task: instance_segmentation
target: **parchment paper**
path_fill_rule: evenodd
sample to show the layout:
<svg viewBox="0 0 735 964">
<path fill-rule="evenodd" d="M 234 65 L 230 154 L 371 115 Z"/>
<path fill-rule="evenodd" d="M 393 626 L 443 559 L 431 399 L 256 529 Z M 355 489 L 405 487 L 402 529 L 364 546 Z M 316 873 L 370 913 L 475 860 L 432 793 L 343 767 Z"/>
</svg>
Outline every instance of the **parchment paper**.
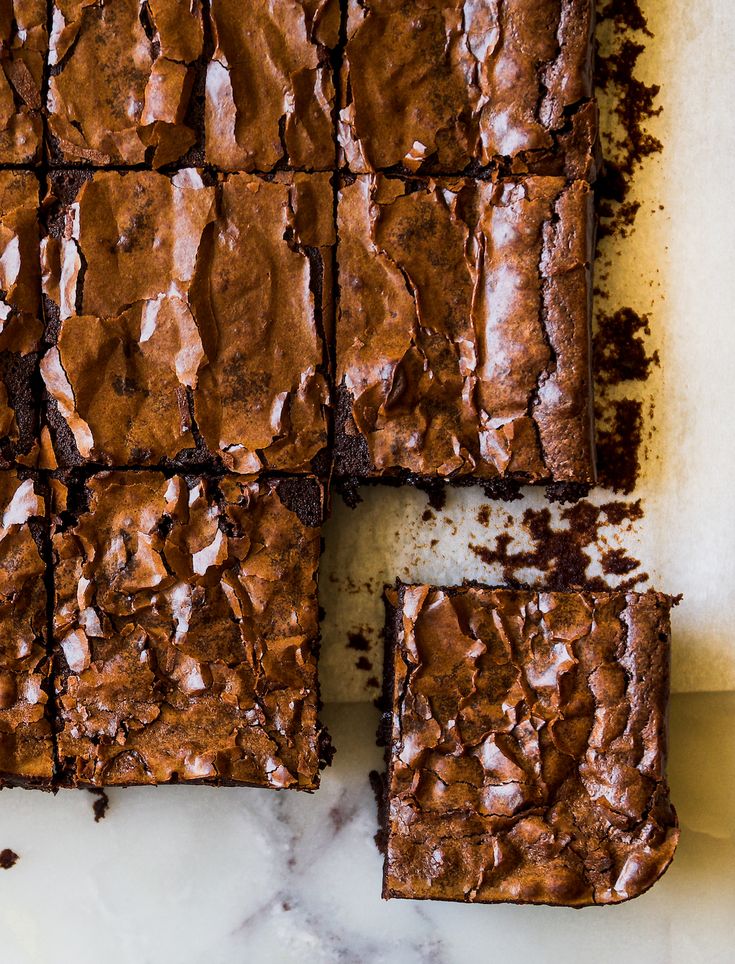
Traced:
<svg viewBox="0 0 735 964">
<path fill-rule="evenodd" d="M 664 152 L 647 160 L 635 177 L 633 196 L 642 203 L 631 237 L 603 240 L 602 256 L 611 260 L 604 311 L 630 305 L 650 318 L 649 351 L 658 350 L 661 364 L 640 387 L 640 397 L 655 410 L 646 420 L 647 456 L 633 497 L 642 499 L 645 517 L 627 531 L 607 534 L 640 561 L 653 587 L 685 597 L 673 616 L 673 690 L 679 692 L 735 689 L 735 632 L 728 619 L 735 603 L 735 519 L 732 496 L 735 477 L 735 421 L 732 405 L 735 376 L 735 314 L 730 286 L 735 275 L 735 198 L 727 175 L 735 155 L 735 9 L 728 0 L 700 0 L 695 4 L 650 0 L 642 4 L 651 32 L 636 74 L 647 83 L 659 83 L 661 114 L 646 125 L 664 144 Z M 477 490 L 454 491 L 436 521 L 421 521 L 428 502 L 421 493 L 383 488 L 363 491 L 364 503 L 353 512 L 336 499 L 327 529 L 321 588 L 326 617 L 321 672 L 324 698 L 329 701 L 373 699 L 380 674 L 381 593 L 383 584 L 397 578 L 455 583 L 467 577 L 497 583 L 502 573 L 485 565 L 467 548 L 470 543 L 492 544 L 508 513 L 517 521 L 527 507 L 544 505 L 544 494 L 526 489 L 524 501 L 494 506 L 488 528 L 477 524 L 477 510 L 488 502 Z M 349 633 L 364 635 L 370 649 L 357 650 L 347 645 Z M 601 490 L 591 497 L 599 505 L 614 496 Z M 524 534 L 516 524 L 513 528 L 522 544 Z M 603 126 L 612 124 L 607 110 Z"/>
</svg>

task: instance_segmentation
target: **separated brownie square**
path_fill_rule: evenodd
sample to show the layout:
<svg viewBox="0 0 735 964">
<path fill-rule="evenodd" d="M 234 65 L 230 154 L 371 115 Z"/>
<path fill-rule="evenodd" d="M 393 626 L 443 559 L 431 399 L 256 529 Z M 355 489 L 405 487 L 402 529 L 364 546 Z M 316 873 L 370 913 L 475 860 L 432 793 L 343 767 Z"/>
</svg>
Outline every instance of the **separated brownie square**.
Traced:
<svg viewBox="0 0 735 964">
<path fill-rule="evenodd" d="M 489 180 L 456 179 L 406 180 L 371 174 L 344 181 L 339 194 L 339 305 L 336 346 L 337 395 L 335 465 L 337 476 L 355 480 L 377 478 L 593 483 L 594 479 L 590 357 L 591 264 L 593 251 L 593 199 L 588 183 L 553 177 Z"/>
<path fill-rule="evenodd" d="M 56 716 L 61 785 L 92 786 L 196 782 L 314 789 L 318 785 L 321 733 L 317 718 L 318 568 L 324 491 L 314 478 L 253 481 L 246 478 L 165 477 L 155 472 L 105 473 L 69 487 L 54 481 L 52 528 L 55 592 L 54 613 Z"/>
<path fill-rule="evenodd" d="M 47 412 L 57 460 L 62 466 L 97 463 L 109 466 L 202 463 L 216 459 L 221 467 L 239 472 L 308 471 L 326 445 L 328 392 L 325 326 L 331 325 L 331 247 L 334 242 L 333 195 L 328 174 L 277 174 L 272 181 L 241 173 L 205 181 L 196 170 L 186 169 L 171 177 L 155 172 L 98 172 L 93 175 L 57 172 L 53 189 L 59 201 L 51 210 L 43 252 L 50 348 L 41 364 L 48 397 Z"/>
<path fill-rule="evenodd" d="M 340 24 L 340 0 L 211 0 L 210 14 L 215 48 L 206 73 L 206 162 L 222 170 L 269 171 L 278 166 L 321 171 L 333 169 L 336 152 L 333 118 L 335 94 L 330 53 L 338 44 Z"/>
<path fill-rule="evenodd" d="M 386 689 L 390 703 L 384 896 L 474 902 L 542 903 L 575 906 L 616 903 L 638 896 L 655 883 L 672 860 L 679 833 L 665 778 L 671 598 L 655 592 L 539 592 L 467 586 L 456 589 L 402 585 L 388 592 Z"/>
<path fill-rule="evenodd" d="M 4 0 L 0 7 L 0 165 L 36 164 L 41 158 L 42 132 L 42 90 L 44 66 L 48 49 L 47 18 L 46 0 Z"/>
<path fill-rule="evenodd" d="M 45 579 L 45 502 L 38 483 L 30 478 L 23 479 L 14 471 L 0 470 L 0 785 L 14 785 L 49 788 L 54 772 L 54 753 L 52 733 L 47 711 L 50 680 L 50 662 L 47 649 L 47 595 Z"/>
<path fill-rule="evenodd" d="M 459 174 L 467 168 L 510 163 L 514 172 L 563 173 L 571 177 L 589 177 L 593 172 L 597 119 L 593 95 L 592 71 L 594 0 L 451 0 L 425 0 L 407 5 L 403 0 L 348 0 L 347 40 L 344 58 L 339 131 L 340 159 L 354 174 L 398 168 L 409 172 Z"/>
<path fill-rule="evenodd" d="M 38 455 L 38 397 L 41 387 L 38 366 L 43 330 L 41 306 L 41 278 L 39 254 L 39 183 L 34 173 L 6 170 L 0 172 L 0 468 L 10 466 L 17 462 L 34 465 Z"/>
<path fill-rule="evenodd" d="M 204 79 L 203 47 L 204 35 L 201 0 L 107 0 L 103 4 L 79 0 L 52 0 L 52 27 L 49 58 L 50 72 L 47 105 L 51 161 L 58 165 L 79 163 L 93 166 L 150 164 L 160 167 L 180 160 L 202 137 L 203 111 L 201 92 L 196 90 L 198 77 L 201 85 Z"/>
</svg>

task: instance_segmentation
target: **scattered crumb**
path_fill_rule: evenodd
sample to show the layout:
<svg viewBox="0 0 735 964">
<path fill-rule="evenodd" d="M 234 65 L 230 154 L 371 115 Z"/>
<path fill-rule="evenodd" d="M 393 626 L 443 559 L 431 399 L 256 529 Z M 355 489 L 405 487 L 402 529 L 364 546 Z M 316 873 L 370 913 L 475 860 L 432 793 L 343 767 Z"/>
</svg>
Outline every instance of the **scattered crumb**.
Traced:
<svg viewBox="0 0 735 964">
<path fill-rule="evenodd" d="M 429 507 L 423 513 L 421 517 L 422 521 L 427 522 L 434 520 L 436 518 L 434 514 Z"/>
<path fill-rule="evenodd" d="M 370 643 L 365 633 L 365 628 L 356 632 L 351 632 L 347 634 L 348 638 L 347 647 L 360 651 L 368 651 L 370 647 Z"/>
<path fill-rule="evenodd" d="M 489 526 L 491 517 L 491 511 L 490 506 L 484 505 L 479 508 L 477 515 L 477 520 L 482 526 L 487 527 Z"/>
<path fill-rule="evenodd" d="M 98 798 L 93 802 L 94 821 L 97 823 L 104 819 L 109 808 L 109 797 L 104 789 L 93 788 L 89 788 L 89 792 Z"/>
<path fill-rule="evenodd" d="M 8 870 L 15 866 L 15 865 L 19 859 L 19 855 L 9 848 L 7 848 L 0 851 L 0 869 Z"/>
<path fill-rule="evenodd" d="M 372 670 L 373 666 L 372 662 L 365 656 L 360 656 L 356 661 L 355 665 L 358 669 L 368 671 Z"/>
<path fill-rule="evenodd" d="M 532 548 L 525 550 L 513 550 L 514 538 L 511 531 L 499 533 L 495 538 L 495 548 L 470 544 L 470 550 L 487 565 L 501 564 L 505 583 L 512 586 L 523 584 L 522 570 L 532 569 L 542 574 L 545 587 L 551 590 L 564 590 L 574 587 L 600 591 L 612 588 L 606 576 L 628 576 L 624 581 L 616 583 L 618 588 L 631 589 L 648 580 L 648 575 L 640 570 L 641 563 L 618 549 L 601 551 L 602 576 L 589 577 L 588 572 L 594 549 L 601 550 L 604 544 L 602 529 L 607 526 L 635 522 L 643 516 L 640 500 L 633 502 L 613 502 L 598 507 L 587 501 L 580 501 L 561 511 L 562 527 L 553 528 L 550 509 L 527 509 L 521 521 L 531 540 Z"/>
</svg>

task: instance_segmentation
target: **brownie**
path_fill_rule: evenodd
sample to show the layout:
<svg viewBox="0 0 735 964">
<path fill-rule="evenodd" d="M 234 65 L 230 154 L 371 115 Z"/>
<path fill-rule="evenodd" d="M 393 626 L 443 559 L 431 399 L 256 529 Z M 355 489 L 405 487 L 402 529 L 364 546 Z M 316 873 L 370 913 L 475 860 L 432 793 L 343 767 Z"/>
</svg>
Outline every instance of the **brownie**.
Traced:
<svg viewBox="0 0 735 964">
<path fill-rule="evenodd" d="M 145 472 L 101 473 L 82 485 L 53 482 L 52 538 L 56 597 L 54 607 L 55 682 L 60 784 L 71 786 L 137 785 L 185 782 L 250 785 L 308 790 L 318 786 L 321 734 L 317 717 L 318 571 L 323 492 L 315 478 L 281 481 L 229 476 L 218 479 Z"/>
<path fill-rule="evenodd" d="M 564 173 L 572 177 L 589 177 L 594 173 L 597 114 L 593 96 L 592 68 L 594 0 L 474 0 L 425 0 L 408 6 L 401 0 L 348 0 L 347 42 L 344 57 L 339 132 L 341 162 L 356 174 L 398 168 L 413 172 L 459 174 L 469 167 L 510 166 L 514 172 Z"/>
<path fill-rule="evenodd" d="M 326 444 L 328 392 L 325 327 L 331 310 L 333 223 L 333 194 L 328 174 L 279 174 L 269 181 L 242 172 L 205 181 L 196 170 L 186 168 L 172 177 L 156 172 L 96 172 L 91 180 L 58 178 L 43 252 L 51 347 L 40 364 L 48 393 L 47 414 L 58 462 L 63 466 L 88 463 L 117 467 L 216 461 L 235 472 L 307 471 Z"/>
<path fill-rule="evenodd" d="M 43 74 L 48 45 L 46 0 L 5 0 L 0 6 L 0 165 L 32 165 L 41 160 L 42 128 L 41 110 Z"/>
<path fill-rule="evenodd" d="M 44 552 L 45 502 L 39 485 L 30 478 L 22 479 L 13 470 L 0 470 L 0 786 L 11 785 L 49 787 L 54 773 L 54 751 L 51 727 L 47 711 L 50 665 L 46 641 L 47 605 Z"/>
<path fill-rule="evenodd" d="M 40 384 L 38 365 L 43 330 L 40 296 L 41 285 L 38 218 L 39 184 L 34 173 L 6 170 L 0 172 L 0 469 L 17 463 L 34 464 L 37 457 L 38 411 L 37 397 Z"/>
<path fill-rule="evenodd" d="M 179 160 L 203 135 L 196 130 L 195 91 L 198 71 L 204 80 L 203 46 L 204 36 L 201 0 L 108 0 L 102 4 L 73 0 L 52 0 L 52 26 L 49 57 L 50 71 L 47 105 L 51 161 L 56 164 L 81 163 L 94 166 L 153 164 L 156 168 Z M 199 128 L 203 119 L 200 106 Z"/>
<path fill-rule="evenodd" d="M 334 168 L 336 147 L 333 120 L 335 95 L 330 54 L 339 41 L 340 0 L 211 0 L 211 22 L 215 48 L 207 69 L 205 118 L 207 162 L 222 170 L 269 171 L 278 166 L 321 171 Z"/>
<path fill-rule="evenodd" d="M 455 589 L 400 585 L 387 593 L 388 623 L 387 685 L 392 711 L 389 728 L 384 896 L 474 902 L 539 903 L 574 906 L 617 903 L 640 895 L 663 874 L 673 857 L 679 832 L 665 777 L 671 598 L 655 592 L 538 592 L 473 586 Z"/>
<path fill-rule="evenodd" d="M 338 476 L 351 479 L 389 478 L 509 480 L 528 482 L 592 483 L 594 474 L 590 363 L 590 316 L 593 204 L 589 184 L 557 177 L 530 176 L 518 179 L 403 179 L 364 174 L 342 185 L 339 196 L 338 256 L 340 296 L 336 344 L 337 399 L 335 468 Z"/>
</svg>

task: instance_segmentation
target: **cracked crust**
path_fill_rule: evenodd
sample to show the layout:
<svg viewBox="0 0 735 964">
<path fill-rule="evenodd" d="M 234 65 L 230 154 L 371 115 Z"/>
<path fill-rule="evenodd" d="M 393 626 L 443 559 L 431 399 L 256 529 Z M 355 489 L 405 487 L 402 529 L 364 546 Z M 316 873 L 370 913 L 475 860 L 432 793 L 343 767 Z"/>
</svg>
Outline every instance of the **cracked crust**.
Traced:
<svg viewBox="0 0 735 964">
<path fill-rule="evenodd" d="M 555 173 L 577 178 L 593 177 L 597 122 L 592 80 L 594 4 L 591 0 L 425 0 L 407 6 L 402 0 L 348 0 L 347 39 L 342 76 L 339 133 L 341 163 L 354 173 L 400 169 L 409 172 L 457 174 L 469 167 L 511 162 L 513 172 Z"/>
<path fill-rule="evenodd" d="M 205 120 L 207 162 L 222 170 L 268 171 L 286 165 L 294 168 L 321 171 L 334 168 L 335 148 L 332 114 L 336 100 L 329 52 L 337 45 L 340 15 L 339 0 L 211 0 L 211 19 L 215 49 L 207 70 Z"/>
<path fill-rule="evenodd" d="M 94 786 L 186 782 L 251 785 L 309 790 L 317 788 L 322 734 L 317 718 L 316 652 L 318 645 L 317 573 L 320 549 L 322 490 L 315 481 L 301 493 L 280 490 L 282 483 L 229 476 L 216 480 L 140 472 L 99 474 L 79 490 L 54 481 L 53 543 L 56 591 L 54 611 L 55 676 L 61 785 Z"/>
<path fill-rule="evenodd" d="M 570 906 L 617 903 L 637 896 L 654 884 L 671 862 L 680 833 L 665 778 L 671 598 L 658 593 L 541 593 L 474 586 L 452 589 L 400 585 L 387 593 L 389 736 L 384 896 L 474 902 L 543 903 Z"/>
<path fill-rule="evenodd" d="M 41 98 L 44 64 L 48 48 L 48 37 L 46 23 L 46 0 L 6 0 L 0 6 L 0 156 L 3 164 L 33 164 L 40 160 L 42 139 Z"/>
<path fill-rule="evenodd" d="M 50 72 L 47 102 L 49 137 L 53 164 L 83 163 L 98 166 L 152 163 L 156 168 L 180 160 L 202 136 L 190 126 L 192 99 L 198 72 L 202 71 L 204 35 L 201 0 L 116 0 L 102 4 L 91 0 L 55 0 L 52 9 L 52 28 L 49 57 Z"/>
<path fill-rule="evenodd" d="M 482 181 L 464 178 L 406 181 L 373 174 L 343 185 L 339 197 L 339 269 L 340 301 L 337 330 L 338 417 L 336 427 L 336 473 L 343 478 L 398 477 L 407 472 L 422 478 L 514 479 L 526 482 L 594 482 L 589 330 L 592 245 L 592 194 L 586 182 L 544 177 Z"/>
<path fill-rule="evenodd" d="M 0 171 L 0 467 L 9 466 L 17 462 L 29 465 L 35 464 L 37 457 L 38 408 L 36 399 L 39 387 L 38 360 L 43 329 L 41 319 L 38 205 L 39 182 L 33 173 L 16 171 Z"/>
<path fill-rule="evenodd" d="M 57 460 L 63 467 L 88 463 L 112 466 L 137 466 L 213 462 L 234 472 L 307 471 L 327 443 L 328 369 L 326 333 L 331 323 L 331 248 L 334 243 L 333 197 L 328 174 L 279 174 L 269 181 L 245 173 L 221 176 L 210 183 L 189 168 L 171 178 L 155 172 L 99 172 L 85 182 L 59 180 L 55 190 L 60 202 L 51 212 L 43 252 L 50 348 L 40 364 L 47 392 L 47 416 Z"/>
<path fill-rule="evenodd" d="M 53 739 L 47 711 L 50 670 L 46 641 L 47 599 L 45 581 L 46 570 L 40 528 L 46 513 L 44 500 L 37 485 L 29 478 L 22 480 L 15 471 L 0 471 L 0 784 L 49 787 L 54 769 Z"/>
</svg>

